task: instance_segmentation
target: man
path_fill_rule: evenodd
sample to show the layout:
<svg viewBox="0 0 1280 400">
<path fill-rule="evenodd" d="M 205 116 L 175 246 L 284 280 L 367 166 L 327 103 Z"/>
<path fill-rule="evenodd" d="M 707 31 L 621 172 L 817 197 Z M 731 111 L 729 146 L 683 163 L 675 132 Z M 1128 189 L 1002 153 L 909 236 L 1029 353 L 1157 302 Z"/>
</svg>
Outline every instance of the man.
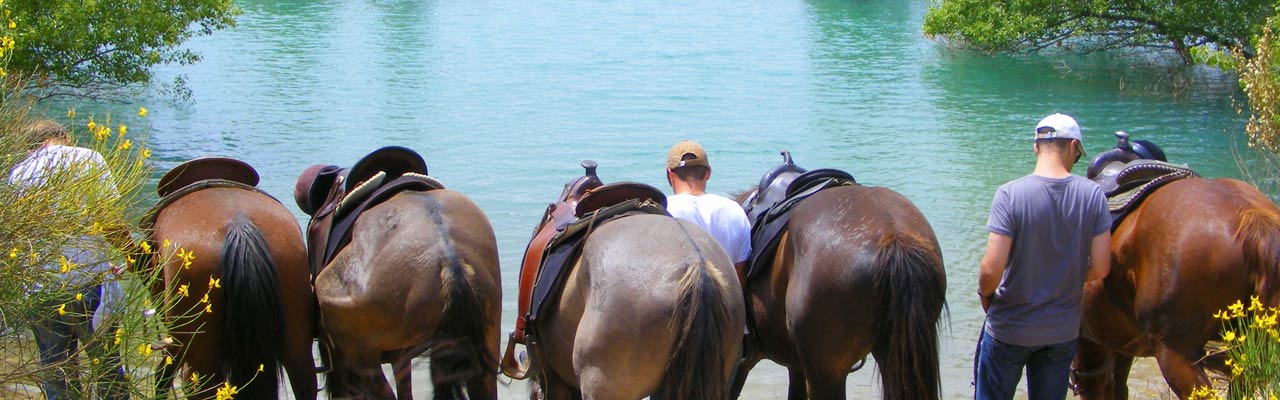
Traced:
<svg viewBox="0 0 1280 400">
<path fill-rule="evenodd" d="M 88 397 L 76 378 L 67 376 L 77 372 L 75 355 L 78 344 L 84 344 L 94 367 L 105 375 L 94 374 L 98 384 L 97 397 L 117 399 L 128 397 L 118 354 L 105 349 L 104 340 L 89 340 L 94 333 L 93 318 L 95 312 L 104 301 L 102 286 L 111 267 L 106 260 L 105 250 L 108 246 L 103 236 L 87 235 L 68 240 L 61 250 L 61 262 L 45 268 L 58 272 L 66 290 L 56 289 L 55 299 L 41 308 L 49 313 L 35 317 L 33 329 L 41 364 L 53 367 L 53 375 L 40 384 L 47 400 Z M 61 179 L 98 179 L 101 188 L 109 195 L 116 195 L 104 158 L 92 149 L 70 146 L 70 134 L 59 124 L 50 120 L 37 120 L 26 127 L 27 136 L 40 144 L 28 157 L 11 170 L 9 182 L 23 188 L 39 187 Z M 127 232 L 121 229 L 109 229 L 112 241 L 127 242 Z"/>
<path fill-rule="evenodd" d="M 1105 278 L 1110 268 L 1110 218 L 1102 189 L 1091 181 L 1070 172 L 1084 153 L 1079 125 L 1072 117 L 1055 113 L 1041 120 L 1035 129 L 1033 150 L 1037 161 L 1033 173 L 1005 184 L 996 191 L 987 227 L 989 233 L 988 244 L 980 268 L 978 293 L 987 318 L 979 343 L 975 378 L 977 399 L 1012 399 L 1024 367 L 1027 371 L 1029 399 L 1065 399 L 1070 365 L 1074 357 L 1081 319 L 1081 301 L 1085 282 Z"/>
<path fill-rule="evenodd" d="M 711 234 L 721 245 L 733 261 L 740 283 L 744 283 L 744 270 L 751 251 L 750 224 L 741 205 L 726 197 L 706 193 L 707 183 L 711 175 L 711 168 L 705 150 L 697 142 L 686 140 L 673 145 L 667 156 L 667 179 L 675 195 L 667 197 L 668 211 L 672 216 L 693 222 Z"/>
</svg>

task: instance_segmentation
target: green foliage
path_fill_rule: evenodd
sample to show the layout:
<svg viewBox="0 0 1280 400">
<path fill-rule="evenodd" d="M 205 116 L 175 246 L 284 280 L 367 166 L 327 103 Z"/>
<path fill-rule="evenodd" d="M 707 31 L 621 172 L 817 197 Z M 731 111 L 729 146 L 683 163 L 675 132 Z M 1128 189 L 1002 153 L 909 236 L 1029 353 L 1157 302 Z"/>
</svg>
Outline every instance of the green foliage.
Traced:
<svg viewBox="0 0 1280 400">
<path fill-rule="evenodd" d="M 1272 154 L 1280 153 L 1280 48 L 1276 48 L 1276 30 L 1280 28 L 1280 17 L 1271 17 L 1254 42 L 1255 54 L 1251 59 L 1239 50 L 1232 52 L 1241 87 L 1249 100 L 1250 119 L 1246 126 L 1250 147 L 1257 148 Z"/>
<path fill-rule="evenodd" d="M 231 0 L 10 0 L 5 4 L 13 13 L 5 18 L 18 44 L 9 63 L 10 72 L 18 73 L 38 88 L 41 96 L 77 95 L 95 98 L 116 95 L 133 84 L 149 83 L 152 77 L 151 66 L 168 63 L 188 64 L 199 60 L 198 54 L 179 46 L 192 37 L 207 35 L 217 30 L 233 26 L 238 10 Z"/>
<path fill-rule="evenodd" d="M 1153 0 L 936 0 L 925 17 L 924 29 L 927 34 L 952 40 L 956 43 L 991 52 L 1033 52 L 1053 47 L 1082 51 L 1118 48 L 1163 48 L 1175 50 L 1186 61 L 1191 62 L 1191 48 L 1208 44 L 1218 48 L 1242 48 L 1247 56 L 1253 54 L 1248 41 L 1259 29 L 1267 17 L 1275 14 L 1275 0 L 1236 0 L 1228 1 L 1194 0 L 1172 2 Z"/>
</svg>

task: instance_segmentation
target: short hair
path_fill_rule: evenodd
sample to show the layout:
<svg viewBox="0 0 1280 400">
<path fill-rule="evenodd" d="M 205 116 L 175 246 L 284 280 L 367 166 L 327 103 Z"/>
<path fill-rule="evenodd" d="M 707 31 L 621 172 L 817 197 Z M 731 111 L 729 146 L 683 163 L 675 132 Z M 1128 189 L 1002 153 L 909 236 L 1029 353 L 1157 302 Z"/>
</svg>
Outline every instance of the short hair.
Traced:
<svg viewBox="0 0 1280 400">
<path fill-rule="evenodd" d="M 679 180 L 687 182 L 688 181 L 700 181 L 704 179 L 710 167 L 702 166 L 686 166 L 684 167 L 679 167 L 671 170 Z"/>
<path fill-rule="evenodd" d="M 69 131 L 61 124 L 50 119 L 38 119 L 28 123 L 23 129 L 23 133 L 31 140 L 36 143 L 41 143 L 51 139 L 68 140 L 71 138 Z"/>
<path fill-rule="evenodd" d="M 1036 139 L 1035 141 L 1036 145 L 1042 148 L 1046 148 L 1047 147 L 1059 152 L 1067 152 L 1071 147 L 1071 142 L 1075 139 L 1063 138 L 1047 138 L 1045 139 Z"/>
</svg>

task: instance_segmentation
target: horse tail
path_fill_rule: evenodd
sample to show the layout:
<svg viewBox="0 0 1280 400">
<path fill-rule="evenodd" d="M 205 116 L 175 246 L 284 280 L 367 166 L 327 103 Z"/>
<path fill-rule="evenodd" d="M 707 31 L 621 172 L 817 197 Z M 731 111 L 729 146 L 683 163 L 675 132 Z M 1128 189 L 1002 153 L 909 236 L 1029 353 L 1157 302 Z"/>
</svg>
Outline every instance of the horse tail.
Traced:
<svg viewBox="0 0 1280 400">
<path fill-rule="evenodd" d="M 435 340 L 430 343 L 431 365 L 431 375 L 436 399 L 456 399 L 464 398 L 461 393 L 466 382 L 484 374 L 494 374 L 498 372 L 497 356 L 487 353 L 484 341 L 489 339 L 487 335 L 488 312 L 485 308 L 485 303 L 475 285 L 476 271 L 473 266 L 454 257 L 449 261 L 440 271 L 444 301 L 442 321 Z"/>
<path fill-rule="evenodd" d="M 237 214 L 228 227 L 221 255 L 221 283 L 210 282 L 210 290 L 214 289 L 215 284 L 220 284 L 225 292 L 223 298 L 223 342 L 227 349 L 222 356 L 222 369 L 227 372 L 228 383 L 239 388 L 239 393 L 246 398 L 278 398 L 279 363 L 285 343 L 282 309 L 278 293 L 277 269 L 261 230 L 243 214 Z"/>
<path fill-rule="evenodd" d="M 1239 225 L 1235 234 L 1236 238 L 1243 246 L 1243 255 L 1248 266 L 1250 276 L 1255 286 L 1255 294 L 1268 305 L 1280 305 L 1280 214 L 1271 210 L 1254 208 L 1245 210 L 1241 213 Z"/>
<path fill-rule="evenodd" d="M 881 237 L 878 244 L 879 250 L 875 257 L 874 287 L 882 312 L 876 346 L 885 357 L 877 360 L 881 373 L 882 392 L 885 399 L 937 399 L 941 397 L 939 362 L 938 320 L 945 305 L 945 277 L 942 273 L 942 257 L 927 240 L 917 235 L 892 232 Z"/>
<path fill-rule="evenodd" d="M 723 305 L 727 297 L 723 287 L 726 279 L 723 274 L 703 262 L 690 265 L 678 283 L 678 297 L 671 325 L 677 336 L 664 381 L 659 391 L 665 399 L 721 400 L 727 398 L 723 361 L 725 356 L 722 346 L 725 328 L 722 323 L 729 320 L 729 313 Z"/>
</svg>

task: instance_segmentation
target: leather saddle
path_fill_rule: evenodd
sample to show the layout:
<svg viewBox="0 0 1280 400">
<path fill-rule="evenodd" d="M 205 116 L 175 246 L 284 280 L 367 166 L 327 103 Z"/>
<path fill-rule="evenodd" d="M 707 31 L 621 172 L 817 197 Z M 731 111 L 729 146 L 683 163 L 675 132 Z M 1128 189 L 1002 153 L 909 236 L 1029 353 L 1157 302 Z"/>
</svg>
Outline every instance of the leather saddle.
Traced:
<svg viewBox="0 0 1280 400">
<path fill-rule="evenodd" d="M 768 268 L 780 242 L 781 234 L 787 229 L 790 211 L 802 200 L 822 190 L 833 187 L 858 184 L 853 176 L 845 171 L 833 169 L 820 169 L 809 171 L 796 166 L 789 152 L 784 150 L 780 153 L 783 157 L 783 163 L 766 173 L 756 191 L 745 200 L 744 207 L 752 226 L 751 239 L 752 250 L 745 273 L 746 278 L 750 279 Z"/>
<path fill-rule="evenodd" d="M 151 207 L 140 222 L 140 227 L 152 248 L 157 248 L 153 235 L 152 229 L 160 212 L 169 205 L 188 194 L 208 188 L 232 188 L 257 192 L 277 201 L 274 197 L 256 187 L 259 181 L 259 175 L 253 167 L 243 161 L 221 157 L 200 157 L 182 163 L 166 172 L 161 178 L 157 186 L 157 192 L 161 197 L 160 201 Z M 139 262 L 139 265 L 146 265 L 146 262 Z"/>
<path fill-rule="evenodd" d="M 1130 142 L 1128 134 L 1121 132 L 1115 132 L 1119 142 L 1116 147 L 1100 154 L 1094 159 L 1088 171 L 1089 179 L 1100 185 L 1108 199 L 1108 205 L 1112 219 L 1112 230 L 1118 227 L 1123 218 L 1146 198 L 1150 194 L 1167 183 L 1185 178 L 1200 177 L 1198 173 L 1186 166 L 1166 162 L 1164 152 L 1156 144 L 1143 140 Z"/>
<path fill-rule="evenodd" d="M 587 237 L 594 228 L 616 219 L 639 214 L 652 214 L 667 215 L 665 194 L 650 185 L 631 182 L 622 182 L 604 185 L 596 173 L 597 163 L 587 159 L 581 165 L 585 170 L 584 175 L 569 182 L 556 202 L 549 205 L 535 234 L 527 247 L 521 266 L 516 327 L 511 333 L 502 363 L 503 374 L 522 380 L 528 370 L 515 362 L 515 345 L 529 343 L 528 332 L 562 290 L 569 272 L 575 264 Z"/>
<path fill-rule="evenodd" d="M 313 165 L 302 172 L 295 185 L 294 196 L 299 208 L 312 217 L 307 227 L 308 258 L 313 279 L 351 239 L 351 231 L 357 218 L 366 210 L 381 203 L 404 191 L 426 191 L 444 189 L 444 185 L 428 175 L 425 160 L 417 153 L 410 149 L 397 146 L 389 146 L 371 152 L 347 170 L 333 165 Z"/>
</svg>

